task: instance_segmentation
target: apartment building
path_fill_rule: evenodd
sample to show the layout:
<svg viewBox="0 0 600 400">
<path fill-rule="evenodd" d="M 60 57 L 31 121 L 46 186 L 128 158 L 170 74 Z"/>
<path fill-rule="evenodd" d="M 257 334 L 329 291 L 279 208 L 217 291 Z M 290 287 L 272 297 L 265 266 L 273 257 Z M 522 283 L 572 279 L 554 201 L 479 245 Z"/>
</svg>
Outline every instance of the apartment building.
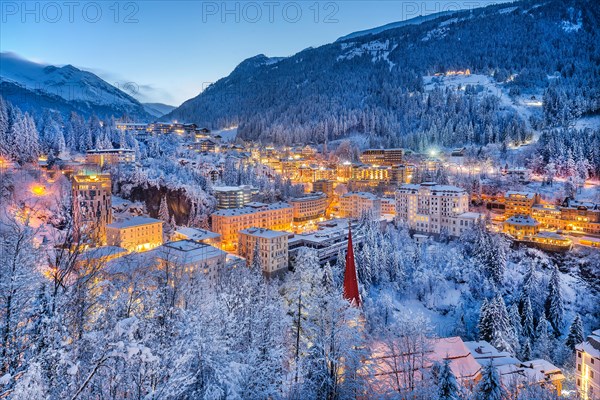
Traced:
<svg viewBox="0 0 600 400">
<path fill-rule="evenodd" d="M 407 224 L 409 228 L 424 233 L 440 234 L 443 230 L 453 235 L 459 235 L 475 223 L 481 216 L 475 213 L 469 213 L 469 195 L 464 189 L 447 185 L 441 185 L 431 182 L 426 183 L 402 185 L 396 192 L 396 219 Z"/>
<path fill-rule="evenodd" d="M 390 183 L 395 185 L 410 184 L 416 178 L 417 174 L 417 167 L 412 164 L 401 164 L 392 166 L 390 172 Z"/>
<path fill-rule="evenodd" d="M 221 235 L 223 249 L 234 251 L 237 247 L 238 243 L 239 231 L 249 228 L 254 227 L 283 231 L 290 231 L 292 226 L 293 216 L 293 207 L 289 204 L 280 202 L 271 204 L 257 203 L 248 203 L 245 207 L 239 208 L 220 210 L 212 214 L 212 230 Z"/>
<path fill-rule="evenodd" d="M 123 149 L 112 149 L 92 150 L 88 150 L 86 154 L 86 162 L 91 164 L 95 164 L 101 167 L 107 165 L 130 164 L 135 163 L 136 160 L 135 155 L 135 151 L 130 149 Z"/>
<path fill-rule="evenodd" d="M 508 191 L 505 195 L 505 217 L 508 218 L 514 215 L 527 215 L 531 216 L 532 212 L 533 205 L 539 203 L 540 196 L 537 194 L 532 192 Z"/>
<path fill-rule="evenodd" d="M 600 204 L 598 204 L 567 199 L 561 206 L 542 204 L 537 204 L 533 205 L 531 212 L 532 217 L 539 222 L 541 227 L 552 229 L 557 229 L 594 234 L 600 234 Z"/>
<path fill-rule="evenodd" d="M 111 179 L 110 174 L 101 174 L 94 171 L 86 170 L 82 170 L 75 173 L 72 178 L 72 205 L 75 224 L 75 234 L 78 240 L 83 240 L 97 244 L 106 244 L 106 226 L 112 222 L 112 216 Z"/>
<path fill-rule="evenodd" d="M 250 228 L 239 231 L 239 235 L 238 254 L 242 257 L 246 258 L 248 266 L 251 266 L 257 253 L 260 258 L 260 264 L 265 275 L 270 277 L 281 274 L 286 272 L 288 268 L 288 232 L 277 231 L 261 228 Z"/>
<path fill-rule="evenodd" d="M 394 165 L 401 164 L 403 159 L 403 150 L 398 148 L 394 149 L 370 149 L 363 151 L 360 157 L 361 162 L 365 164 L 378 165 L 386 165 L 390 166 Z"/>
<path fill-rule="evenodd" d="M 384 215 L 396 215 L 396 202 L 395 198 L 381 198 L 381 214 Z"/>
<path fill-rule="evenodd" d="M 203 273 L 208 282 L 212 284 L 216 283 L 220 269 L 225 266 L 227 253 L 215 247 L 204 243 L 200 243 L 190 240 L 182 240 L 166 243 L 159 247 L 150 251 L 150 254 L 157 263 L 159 268 L 163 268 L 167 265 L 178 268 L 185 272 L 189 273 L 199 271 Z"/>
<path fill-rule="evenodd" d="M 514 237 L 518 239 L 522 239 L 526 237 L 530 237 L 536 235 L 539 231 L 539 223 L 532 217 L 528 215 L 514 215 L 509 218 L 503 222 L 503 232 L 507 233 Z"/>
<path fill-rule="evenodd" d="M 327 206 L 327 197 L 324 193 L 316 192 L 302 197 L 293 198 L 288 202 L 292 205 L 293 211 L 293 218 L 294 222 L 302 222 L 316 219 L 324 217 Z"/>
<path fill-rule="evenodd" d="M 316 192 L 320 192 L 325 194 L 329 198 L 333 197 L 334 189 L 334 181 L 332 180 L 318 180 L 313 183 L 313 191 Z"/>
<path fill-rule="evenodd" d="M 213 191 L 214 195 L 217 200 L 217 209 L 230 209 L 239 208 L 244 206 L 252 201 L 252 197 L 253 187 L 246 185 L 240 186 L 219 186 L 213 187 Z"/>
<path fill-rule="evenodd" d="M 211 245 L 217 247 L 221 247 L 221 236 L 217 233 L 207 230 L 199 228 L 187 227 L 182 227 L 175 232 L 175 240 L 192 240 L 199 243 L 203 243 Z"/>
<path fill-rule="evenodd" d="M 342 196 L 340 200 L 339 211 L 339 216 L 342 218 L 350 218 L 357 219 L 362 217 L 365 215 L 369 215 L 378 220 L 381 216 L 381 199 L 373 194 L 364 192 L 351 192 Z"/>
<path fill-rule="evenodd" d="M 108 246 L 118 246 L 128 250 L 137 252 L 150 250 L 163 244 L 163 222 L 154 218 L 142 217 L 138 216 L 127 220 L 108 224 L 106 228 Z"/>
<path fill-rule="evenodd" d="M 587 338 L 585 342 L 576 345 L 576 386 L 580 398 L 586 400 L 593 400 L 600 399 L 600 329 L 594 331 Z"/>
</svg>

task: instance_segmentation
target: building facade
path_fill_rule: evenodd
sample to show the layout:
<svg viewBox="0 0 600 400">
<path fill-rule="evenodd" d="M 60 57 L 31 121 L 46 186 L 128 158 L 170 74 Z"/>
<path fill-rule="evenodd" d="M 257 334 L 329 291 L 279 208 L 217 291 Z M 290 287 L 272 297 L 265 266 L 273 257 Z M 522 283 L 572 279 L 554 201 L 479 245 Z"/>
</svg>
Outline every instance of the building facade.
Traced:
<svg viewBox="0 0 600 400">
<path fill-rule="evenodd" d="M 98 174 L 97 172 L 85 171 L 80 171 L 73 175 L 72 180 L 72 206 L 75 224 L 75 235 L 78 241 L 83 240 L 94 242 L 97 244 L 106 244 L 106 226 L 112 222 L 112 217 L 111 178 L 109 174 Z"/>
<path fill-rule="evenodd" d="M 359 192 L 351 192 L 341 196 L 339 208 L 339 213 L 341 218 L 350 218 L 357 219 L 362 217 L 365 215 L 370 215 L 375 219 L 379 219 L 381 216 L 381 199 L 371 193 Z"/>
<path fill-rule="evenodd" d="M 390 166 L 400 164 L 402 164 L 403 156 L 403 150 L 398 148 L 394 149 L 370 149 L 363 151 L 360 157 L 361 162 L 365 164 L 376 165 L 386 165 Z"/>
<path fill-rule="evenodd" d="M 247 265 L 251 266 L 255 260 L 253 259 L 257 254 L 260 258 L 260 264 L 264 274 L 268 276 L 280 275 L 288 270 L 288 232 L 284 232 L 261 228 L 249 228 L 240 231 L 239 235 L 238 254 L 247 259 Z"/>
<path fill-rule="evenodd" d="M 221 235 L 223 249 L 234 251 L 237 248 L 238 242 L 239 231 L 249 228 L 254 227 L 283 231 L 290 231 L 292 227 L 293 215 L 293 210 L 292 206 L 286 203 L 274 203 L 269 205 L 261 203 L 250 203 L 245 206 L 247 207 L 223 210 L 220 210 L 212 214 L 212 230 Z"/>
<path fill-rule="evenodd" d="M 289 201 L 293 208 L 293 218 L 294 222 L 302 222 L 316 219 L 324 217 L 327 206 L 327 198 L 325 194 L 320 192 L 316 192 L 302 197 L 294 198 Z"/>
<path fill-rule="evenodd" d="M 600 399 L 600 329 L 594 331 L 587 338 L 585 342 L 576 345 L 576 385 L 578 393 L 581 399 L 588 400 L 593 400 Z"/>
<path fill-rule="evenodd" d="M 252 192 L 253 188 L 251 186 L 243 185 L 241 186 L 227 186 L 213 187 L 214 195 L 217 200 L 217 209 L 228 209 L 241 208 L 252 201 Z"/>
<path fill-rule="evenodd" d="M 505 213 L 506 219 L 514 215 L 531 215 L 533 205 L 539 202 L 539 195 L 532 192 L 507 191 L 505 195 Z"/>
<path fill-rule="evenodd" d="M 473 224 L 477 219 L 474 213 L 469 213 L 469 197 L 467 192 L 461 188 L 429 182 L 430 183 L 402 185 L 396 192 L 396 219 L 407 224 L 409 228 L 424 233 L 440 234 L 444 230 L 451 234 L 461 234 L 460 224 L 462 220 L 463 230 L 468 228 L 464 223 Z"/>
<path fill-rule="evenodd" d="M 118 246 L 126 249 L 131 252 L 132 251 L 140 252 L 150 250 L 163 244 L 163 222 L 154 218 L 142 217 L 134 217 L 128 220 L 109 224 L 106 229 L 107 235 L 107 243 L 111 246 Z"/>
<path fill-rule="evenodd" d="M 509 218 L 503 222 L 503 232 L 509 234 L 517 239 L 522 239 L 526 237 L 531 237 L 535 235 L 539 232 L 539 223 L 529 215 L 514 215 Z"/>
<path fill-rule="evenodd" d="M 135 151 L 130 149 L 104 149 L 100 150 L 88 150 L 86 154 L 86 162 L 88 163 L 95 164 L 101 167 L 107 165 L 130 164 L 135 163 L 136 159 L 135 155 Z"/>
</svg>

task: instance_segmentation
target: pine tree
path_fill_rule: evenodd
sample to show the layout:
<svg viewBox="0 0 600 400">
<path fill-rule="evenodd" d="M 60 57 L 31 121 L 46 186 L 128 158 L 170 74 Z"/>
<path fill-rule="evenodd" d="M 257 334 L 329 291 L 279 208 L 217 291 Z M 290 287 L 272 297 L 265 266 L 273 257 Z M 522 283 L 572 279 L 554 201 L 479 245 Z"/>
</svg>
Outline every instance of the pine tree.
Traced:
<svg viewBox="0 0 600 400">
<path fill-rule="evenodd" d="M 506 394 L 500 380 L 500 376 L 497 370 L 491 363 L 485 365 L 482 371 L 482 377 L 475 390 L 475 400 L 502 400 L 506 398 Z"/>
<path fill-rule="evenodd" d="M 2 96 L 0 96 L 0 155 L 9 156 L 10 145 L 11 143 L 9 133 L 10 135 L 10 123 L 8 111 L 8 106 Z"/>
<path fill-rule="evenodd" d="M 254 248 L 252 254 L 252 262 L 250 266 L 251 269 L 258 271 L 262 271 L 263 266 L 262 265 L 262 260 L 260 250 L 260 244 L 259 240 L 256 240 Z"/>
<path fill-rule="evenodd" d="M 534 338 L 535 332 L 533 315 L 533 311 L 531 306 L 531 302 L 528 294 L 526 294 L 523 300 L 522 319 L 522 335 L 527 338 L 532 339 Z"/>
<path fill-rule="evenodd" d="M 481 306 L 480 311 L 479 321 L 477 326 L 479 333 L 479 340 L 483 340 L 491 342 L 492 338 L 493 330 L 493 324 L 492 317 L 491 306 L 490 302 L 486 299 L 484 299 Z"/>
<path fill-rule="evenodd" d="M 452 371 L 450 367 L 450 360 L 445 359 L 439 370 L 439 374 L 437 378 L 438 384 L 437 383 L 438 390 L 437 395 L 438 395 L 437 399 L 442 400 L 459 400 L 460 389 L 455 376 Z"/>
<path fill-rule="evenodd" d="M 562 293 L 560 283 L 560 277 L 558 268 L 554 265 L 548 287 L 548 296 L 546 300 L 545 307 L 546 315 L 554 331 L 554 335 L 557 337 L 561 335 L 561 330 L 563 323 L 564 309 Z"/>
<path fill-rule="evenodd" d="M 569 329 L 569 333 L 565 342 L 565 344 L 569 349 L 574 350 L 576 345 L 582 343 L 585 339 L 582 320 L 579 314 L 576 314 L 575 318 L 572 323 Z"/>
<path fill-rule="evenodd" d="M 531 342 L 529 338 L 525 338 L 524 341 L 523 345 L 521 349 L 521 353 L 520 353 L 522 361 L 527 361 L 531 360 L 532 356 L 532 353 Z"/>
<path fill-rule="evenodd" d="M 549 332 L 550 325 L 543 314 L 542 314 L 538 322 L 536 329 L 536 337 L 532 352 L 534 357 L 549 360 L 551 351 L 551 342 Z"/>
<path fill-rule="evenodd" d="M 514 352 L 517 346 L 517 340 L 514 333 L 503 298 L 498 292 L 492 303 L 491 321 L 492 323 L 492 337 L 491 344 L 500 351 L 505 351 L 510 353 Z"/>
<path fill-rule="evenodd" d="M 170 223 L 170 218 L 167 201 L 166 195 L 164 195 L 161 200 L 159 208 L 158 217 L 161 220 L 166 223 Z"/>
</svg>

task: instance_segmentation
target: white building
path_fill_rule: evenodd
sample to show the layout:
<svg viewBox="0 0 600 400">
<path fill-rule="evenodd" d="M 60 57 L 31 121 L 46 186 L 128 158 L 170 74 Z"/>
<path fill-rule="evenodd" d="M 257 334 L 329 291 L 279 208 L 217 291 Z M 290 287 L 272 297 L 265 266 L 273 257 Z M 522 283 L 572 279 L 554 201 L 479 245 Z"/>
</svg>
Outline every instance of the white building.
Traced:
<svg viewBox="0 0 600 400">
<path fill-rule="evenodd" d="M 600 329 L 594 331 L 587 338 L 585 342 L 576 345 L 576 351 L 577 355 L 576 360 L 576 386 L 581 398 L 585 400 L 591 400 L 600 399 Z"/>
<path fill-rule="evenodd" d="M 252 192 L 253 188 L 251 186 L 244 185 L 240 186 L 227 186 L 213 187 L 214 196 L 217 198 L 217 209 L 228 209 L 239 208 L 244 206 L 252 201 Z"/>
<path fill-rule="evenodd" d="M 163 241 L 163 222 L 153 218 L 137 216 L 130 219 L 106 225 L 107 241 L 108 245 L 113 246 L 118 246 L 126 249 L 129 251 L 146 251 L 162 245 Z"/>
<path fill-rule="evenodd" d="M 379 219 L 381 216 L 381 199 L 373 194 L 364 192 L 351 192 L 341 196 L 339 209 L 341 218 L 351 218 L 358 219 L 365 215 L 369 214 L 375 219 Z"/>
<path fill-rule="evenodd" d="M 482 215 L 468 212 L 469 208 L 469 195 L 464 189 L 453 186 L 444 185 L 428 182 L 429 183 L 403 185 L 396 191 L 396 219 L 407 224 L 409 228 L 424 233 L 440 234 L 444 230 L 450 234 L 457 236 L 474 224 Z"/>
<path fill-rule="evenodd" d="M 254 262 L 255 250 L 258 250 L 261 266 L 265 275 L 270 276 L 283 273 L 288 270 L 288 232 L 284 232 L 261 228 L 248 228 L 239 232 L 239 237 L 238 254 L 246 259 L 249 266 Z"/>
</svg>

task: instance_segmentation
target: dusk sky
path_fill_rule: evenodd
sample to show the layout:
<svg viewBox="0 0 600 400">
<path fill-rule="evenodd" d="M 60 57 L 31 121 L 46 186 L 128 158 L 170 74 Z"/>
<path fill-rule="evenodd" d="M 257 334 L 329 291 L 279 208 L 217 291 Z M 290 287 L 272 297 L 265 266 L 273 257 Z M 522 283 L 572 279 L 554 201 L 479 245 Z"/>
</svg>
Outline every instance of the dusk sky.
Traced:
<svg viewBox="0 0 600 400">
<path fill-rule="evenodd" d="M 209 84 L 227 75 L 244 59 L 263 53 L 268 56 L 289 56 L 307 47 L 323 45 L 349 33 L 440 11 L 470 8 L 491 4 L 485 1 L 380 1 L 220 2 L 183 1 L 179 2 L 145 1 L 135 2 L 72 2 L 32 2 L 28 3 L 4 1 L 0 3 L 2 7 L 0 49 L 40 63 L 59 65 L 70 64 L 95 73 L 110 83 L 118 85 L 127 82 L 134 82 L 139 88 L 138 99 L 145 102 L 159 102 L 176 105 L 196 95 Z"/>
</svg>

